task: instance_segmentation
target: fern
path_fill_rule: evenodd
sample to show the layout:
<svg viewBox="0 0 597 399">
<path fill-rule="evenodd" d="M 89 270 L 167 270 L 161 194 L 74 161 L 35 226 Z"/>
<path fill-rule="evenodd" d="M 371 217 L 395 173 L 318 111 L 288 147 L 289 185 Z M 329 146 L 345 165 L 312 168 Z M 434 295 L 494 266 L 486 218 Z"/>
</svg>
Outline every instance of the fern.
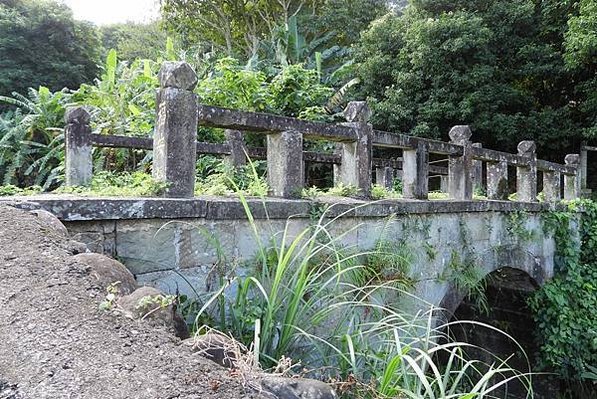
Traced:
<svg viewBox="0 0 597 399">
<path fill-rule="evenodd" d="M 20 186 L 40 185 L 46 189 L 55 184 L 61 170 L 60 166 L 64 159 L 64 140 L 62 132 L 65 102 L 70 96 L 64 91 L 53 93 L 45 87 L 41 87 L 37 90 L 30 89 L 28 97 L 13 92 L 13 97 L 0 97 L 0 101 L 17 107 L 16 111 L 9 112 L 0 118 L 0 179 L 5 185 L 12 184 Z"/>
</svg>

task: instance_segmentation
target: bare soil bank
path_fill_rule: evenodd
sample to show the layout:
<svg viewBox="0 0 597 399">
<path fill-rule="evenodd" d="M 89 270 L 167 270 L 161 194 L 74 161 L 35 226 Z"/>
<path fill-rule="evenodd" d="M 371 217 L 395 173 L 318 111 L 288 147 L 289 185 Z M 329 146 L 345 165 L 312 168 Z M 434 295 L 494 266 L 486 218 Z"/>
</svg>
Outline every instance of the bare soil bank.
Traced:
<svg viewBox="0 0 597 399">
<path fill-rule="evenodd" d="M 258 398 L 243 389 L 240 380 L 212 362 L 194 354 L 166 329 L 116 316 L 100 310 L 98 306 L 105 296 L 105 292 L 97 286 L 89 275 L 89 268 L 73 259 L 73 253 L 79 248 L 56 229 L 35 215 L 5 206 L 0 206 L 0 399 L 113 398 L 196 398 L 207 399 Z"/>
</svg>

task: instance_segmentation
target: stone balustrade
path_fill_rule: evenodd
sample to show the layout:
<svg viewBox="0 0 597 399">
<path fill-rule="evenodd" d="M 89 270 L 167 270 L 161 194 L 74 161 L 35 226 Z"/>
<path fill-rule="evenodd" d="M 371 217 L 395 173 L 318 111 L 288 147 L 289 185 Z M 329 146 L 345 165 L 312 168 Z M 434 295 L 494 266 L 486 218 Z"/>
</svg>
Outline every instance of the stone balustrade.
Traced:
<svg viewBox="0 0 597 399">
<path fill-rule="evenodd" d="M 564 165 L 537 159 L 535 142 L 523 140 L 518 146 L 518 154 L 512 154 L 483 148 L 481 144 L 471 142 L 472 132 L 469 126 L 454 126 L 449 133 L 450 143 L 376 130 L 369 123 L 371 111 L 365 102 L 350 102 L 344 112 L 346 122 L 337 124 L 308 121 L 265 113 L 245 112 L 200 104 L 200 100 L 193 91 L 197 82 L 197 76 L 190 66 L 183 62 L 165 62 L 159 74 L 160 86 L 158 90 L 156 126 L 153 138 L 143 138 L 93 134 L 90 127 L 90 115 L 81 107 L 69 110 L 66 115 L 66 184 L 72 186 L 86 186 L 92 179 L 92 146 L 153 150 L 153 177 L 168 184 L 166 198 L 188 198 L 194 195 L 196 154 L 224 155 L 235 168 L 244 165 L 247 159 L 267 159 L 268 183 L 273 196 L 290 198 L 298 196 L 305 183 L 305 162 L 327 163 L 334 165 L 334 182 L 357 187 L 364 198 L 369 196 L 375 169 L 375 183 L 390 188 L 396 175 L 402 179 L 404 199 L 428 200 L 430 178 L 440 176 L 442 181 L 441 187 L 455 200 L 472 200 L 475 189 L 484 189 L 489 200 L 507 200 L 509 195 L 509 169 L 516 170 L 516 200 L 522 202 L 536 202 L 540 173 L 545 201 L 550 202 L 579 198 L 581 186 L 579 169 L 582 161 L 578 154 L 567 154 Z M 197 126 L 225 128 L 226 144 L 196 142 Z M 303 151 L 303 139 L 323 140 L 336 143 L 337 149 L 335 155 Z M 243 138 L 244 132 L 266 135 L 267 148 L 247 148 Z M 373 147 L 402 150 L 402 159 L 373 159 Z M 447 156 L 447 167 L 438 166 L 429 156 Z"/>
</svg>

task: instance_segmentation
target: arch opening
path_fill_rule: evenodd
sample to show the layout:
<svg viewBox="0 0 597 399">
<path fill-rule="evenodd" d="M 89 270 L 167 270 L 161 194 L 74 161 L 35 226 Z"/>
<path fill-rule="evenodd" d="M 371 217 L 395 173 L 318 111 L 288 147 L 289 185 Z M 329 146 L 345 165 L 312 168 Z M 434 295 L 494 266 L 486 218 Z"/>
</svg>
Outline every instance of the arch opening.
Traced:
<svg viewBox="0 0 597 399">
<path fill-rule="evenodd" d="M 489 364 L 495 363 L 497 358 L 504 360 L 508 359 L 508 366 L 522 372 L 529 372 L 529 367 L 534 373 L 536 368 L 535 355 L 538 349 L 535 337 L 535 323 L 527 303 L 529 296 L 539 288 L 539 283 L 524 270 L 510 267 L 503 267 L 488 274 L 482 281 L 485 296 L 482 301 L 473 297 L 464 297 L 457 305 L 452 307 L 450 322 L 454 322 L 447 332 L 453 340 L 474 345 L 467 352 L 468 357 Z M 534 393 L 533 398 L 553 398 L 557 396 L 558 386 L 551 378 L 541 375 L 534 375 L 530 377 Z M 527 388 L 518 380 L 513 380 L 494 392 L 492 396 L 507 399 L 520 399 L 527 398 Z M 475 323 L 482 323 L 497 328 L 512 337 L 516 342 L 507 336 L 499 332 Z"/>
</svg>

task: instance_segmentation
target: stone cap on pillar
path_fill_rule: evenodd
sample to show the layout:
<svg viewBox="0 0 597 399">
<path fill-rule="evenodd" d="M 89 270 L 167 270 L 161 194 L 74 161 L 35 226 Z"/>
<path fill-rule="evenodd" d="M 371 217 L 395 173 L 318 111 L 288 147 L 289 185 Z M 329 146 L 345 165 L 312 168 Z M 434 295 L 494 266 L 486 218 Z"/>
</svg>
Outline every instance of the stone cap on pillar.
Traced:
<svg viewBox="0 0 597 399">
<path fill-rule="evenodd" d="M 177 62 L 167 61 L 163 63 L 159 72 L 159 80 L 161 88 L 176 88 L 184 90 L 192 91 L 195 87 L 198 81 L 197 75 L 193 69 L 188 63 L 176 61 Z"/>
<path fill-rule="evenodd" d="M 88 111 L 83 107 L 77 107 L 73 108 L 66 109 L 65 116 L 65 124 L 73 124 L 86 125 L 90 123 L 91 117 Z"/>
<path fill-rule="evenodd" d="M 569 166 L 578 166 L 580 163 L 580 155 L 578 154 L 569 154 L 565 156 L 565 164 Z"/>
<path fill-rule="evenodd" d="M 525 140 L 527 141 L 521 141 L 518 145 L 517 147 L 518 155 L 522 156 L 526 156 L 535 154 L 536 150 L 536 146 L 535 141 L 529 140 Z"/>
<path fill-rule="evenodd" d="M 365 101 L 350 101 L 343 113 L 344 117 L 348 122 L 363 123 L 367 123 L 371 116 L 371 111 L 368 105 Z"/>
<path fill-rule="evenodd" d="M 449 133 L 450 138 L 452 143 L 459 144 L 463 145 L 469 142 L 472 136 L 472 132 L 469 125 L 457 125 L 452 128 Z"/>
</svg>

